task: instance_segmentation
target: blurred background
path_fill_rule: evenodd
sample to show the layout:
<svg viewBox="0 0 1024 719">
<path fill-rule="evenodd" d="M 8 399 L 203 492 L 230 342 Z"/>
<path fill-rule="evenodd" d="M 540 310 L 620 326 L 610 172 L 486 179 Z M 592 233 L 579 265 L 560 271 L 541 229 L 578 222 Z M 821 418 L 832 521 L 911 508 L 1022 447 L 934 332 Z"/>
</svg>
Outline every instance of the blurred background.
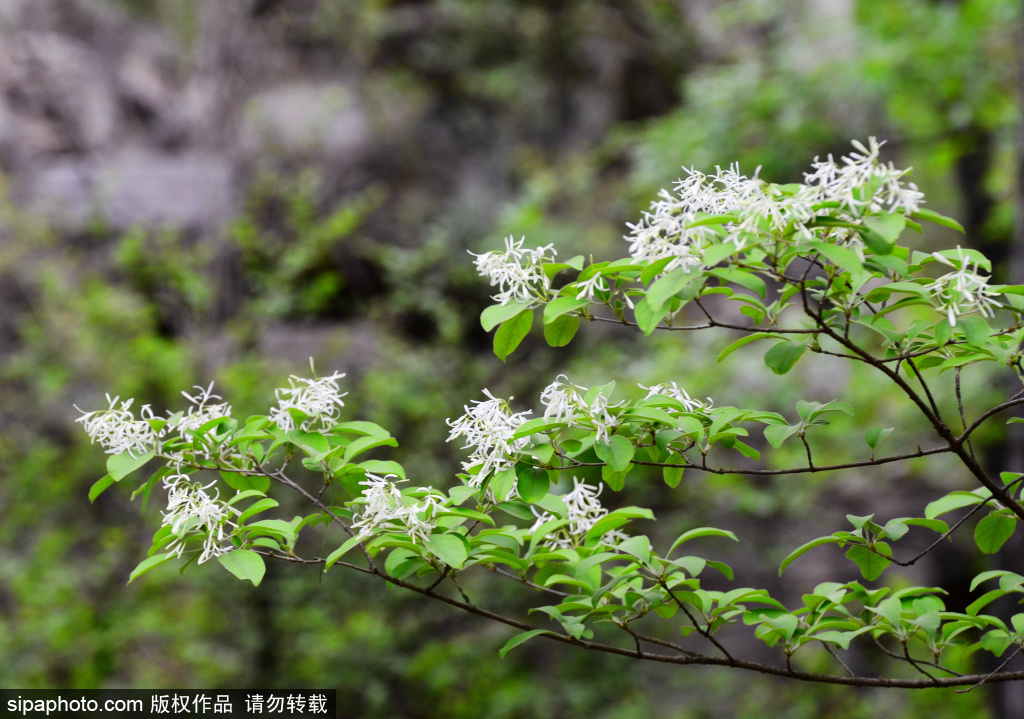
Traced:
<svg viewBox="0 0 1024 719">
<path fill-rule="evenodd" d="M 960 219 L 968 236 L 930 228 L 909 241 L 922 250 L 969 244 L 988 252 L 1001 279 L 1023 276 L 1020 113 L 1022 21 L 1014 0 L 0 0 L 0 683 L 3 687 L 267 688 L 336 687 L 344 717 L 917 717 L 1017 717 L 1023 712 L 1024 687 L 982 687 L 967 694 L 865 690 L 795 684 L 731 671 L 649 665 L 538 641 L 497 658 L 510 632 L 342 571 L 274 565 L 256 590 L 210 563 L 179 576 L 169 566 L 125 587 L 160 520 L 158 500 L 143 514 L 122 486 L 89 503 L 87 489 L 104 471 L 105 455 L 81 433 L 74 407 L 105 408 L 104 392 L 152 404 L 157 413 L 184 407 L 180 391 L 211 380 L 240 416 L 268 411 L 274 389 L 314 357 L 321 372 L 346 371 L 348 415 L 384 424 L 402 444 L 389 455 L 405 463 L 416 482 L 447 486 L 460 464 L 444 422 L 487 387 L 525 410 L 560 371 L 583 384 L 677 381 L 697 397 L 792 413 L 796 399 L 852 401 L 858 414 L 821 433 L 817 450 L 831 458 L 864 457 L 863 430 L 870 424 L 899 425 L 888 447 L 928 443 L 926 431 L 898 398 L 874 397 L 870 377 L 846 366 L 810 361 L 779 383 L 754 351 L 714 363 L 730 336 L 657 337 L 645 342 L 616 328 L 586 327 L 570 347 L 551 350 L 535 335 L 503 366 L 477 320 L 491 293 L 466 254 L 498 248 L 507 234 L 603 260 L 624 255 L 626 226 L 689 165 L 705 171 L 734 161 L 774 182 L 800 181 L 813 156 L 847 152 L 851 138 L 885 138 L 885 158 L 913 171 L 932 208 Z M 920 515 L 925 503 L 968 482 L 939 460 L 837 477 L 688 476 L 671 492 L 657 475 L 638 475 L 605 503 L 650 505 L 660 521 L 642 529 L 662 538 L 705 523 L 736 531 L 743 544 L 705 549 L 737 568 L 737 586 L 767 586 L 789 603 L 821 581 L 859 578 L 839 550 L 823 548 L 799 560 L 777 586 L 777 563 L 797 544 L 843 527 L 843 514 Z M 963 609 L 971 576 L 996 565 L 1020 570 L 1020 543 L 985 563 L 973 554 L 970 530 L 930 563 L 882 579 L 948 587 L 950 609 Z M 477 601 L 522 614 L 536 599 L 481 572 L 465 579 Z M 992 467 L 1019 470 L 1021 444 L 995 428 L 981 439 Z M 978 403 L 1001 396 L 1001 379 L 966 373 L 965 393 Z M 873 651 L 851 652 L 849 660 L 867 672 L 890 671 Z M 807 650 L 802 667 L 834 670 L 830 657 Z M 976 654 L 970 669 L 993 669 L 993 658 Z"/>
</svg>

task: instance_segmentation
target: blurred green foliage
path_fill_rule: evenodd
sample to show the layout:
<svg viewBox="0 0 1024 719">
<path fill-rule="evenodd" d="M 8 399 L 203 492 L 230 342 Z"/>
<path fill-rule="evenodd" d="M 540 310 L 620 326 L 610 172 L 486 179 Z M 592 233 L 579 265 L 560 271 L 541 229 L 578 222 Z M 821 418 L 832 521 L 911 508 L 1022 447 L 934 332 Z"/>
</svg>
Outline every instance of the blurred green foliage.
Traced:
<svg viewBox="0 0 1024 719">
<path fill-rule="evenodd" d="M 763 395 L 768 372 L 757 353 L 715 365 L 726 338 L 661 339 L 639 346 L 617 331 L 584 327 L 573 349 L 546 350 L 532 337 L 506 368 L 498 363 L 476 318 L 488 294 L 464 250 L 492 249 L 504 232 L 604 259 L 618 251 L 622 230 L 686 164 L 703 169 L 735 160 L 778 181 L 799 176 L 810 156 L 844 149 L 851 137 L 884 137 L 938 210 L 965 217 L 980 212 L 970 241 L 1009 248 L 1015 108 L 1012 58 L 1019 7 L 1008 0 L 858 0 L 853 17 L 818 26 L 796 3 L 736 2 L 702 17 L 689 4 L 655 1 L 442 0 L 420 3 L 323 1 L 309 14 L 277 9 L 292 40 L 312 40 L 360 69 L 362 90 L 396 160 L 381 163 L 390 174 L 342 197 L 327 191 L 317 170 L 270 161 L 254 173 L 242 213 L 221 237 L 188 238 L 169 229 L 140 228 L 119 236 L 64 237 L 6 200 L 0 205 L 0 472 L 0 685 L 11 687 L 335 686 L 346 717 L 763 717 L 988 716 L 988 694 L 859 692 L 839 687 L 806 687 L 710 670 L 655 667 L 539 643 L 497 660 L 506 632 L 349 575 L 273 565 L 257 590 L 224 579 L 219 572 L 154 573 L 126 588 L 127 575 L 142 554 L 159 502 L 140 515 L 125 493 L 111 491 L 89 506 L 87 488 L 103 471 L 103 456 L 78 433 L 71 405 L 99 408 L 105 390 L 165 409 L 182 406 L 178 391 L 212 380 L 241 416 L 263 410 L 271 391 L 311 353 L 326 372 L 349 360 L 350 404 L 400 438 L 403 461 L 425 480 L 440 484 L 457 466 L 444 423 L 484 387 L 528 401 L 560 370 L 581 382 L 681 380 L 692 394 L 792 413 L 796 399 L 834 399 L 836 376 Z M 817 506 L 821 526 L 864 499 L 822 481 L 753 482 L 740 477 L 686 478 L 674 493 L 656 476 L 627 489 L 665 521 L 664 533 L 715 515 L 717 525 L 764 534 L 764 563 L 775 562 L 815 530 L 792 519 Z M 479 155 L 497 189 L 488 202 L 451 201 L 451 156 Z M 187 47 L 195 34 L 198 3 L 124 1 L 149 19 L 163 20 Z M 877 415 L 903 419 L 905 408 L 871 397 L 864 377 L 841 377 L 843 398 Z M 859 450 L 863 427 L 853 420 L 835 424 L 822 451 L 839 458 Z M 928 476 L 872 478 L 896 494 L 928 492 Z M 513 588 L 478 585 L 497 606 L 521 606 L 525 599 Z M 301 331 L 275 344 L 267 339 L 284 325 L 310 330 L 316 346 L 274 350 L 301 341 Z M 952 238 L 934 235 L 921 242 L 953 244 Z M 987 391 L 983 377 L 969 391 Z"/>
</svg>

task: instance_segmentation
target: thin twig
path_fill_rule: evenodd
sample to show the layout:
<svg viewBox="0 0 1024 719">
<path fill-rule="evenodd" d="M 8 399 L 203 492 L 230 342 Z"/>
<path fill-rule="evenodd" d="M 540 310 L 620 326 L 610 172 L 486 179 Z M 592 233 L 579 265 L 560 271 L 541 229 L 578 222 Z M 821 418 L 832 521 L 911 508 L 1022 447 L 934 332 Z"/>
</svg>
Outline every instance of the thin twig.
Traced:
<svg viewBox="0 0 1024 719">
<path fill-rule="evenodd" d="M 898 455 L 855 462 L 831 465 L 823 465 L 784 469 L 730 468 L 717 468 L 688 462 L 683 464 L 650 461 L 634 459 L 632 463 L 638 465 L 666 468 L 694 469 L 713 474 L 740 474 L 764 476 L 775 476 L 795 474 L 816 473 L 879 465 L 939 454 L 948 453 L 953 451 L 950 447 L 945 446 Z M 587 467 L 598 467 L 605 466 L 605 462 L 580 462 L 563 454 L 558 454 L 572 464 L 564 467 L 549 465 L 535 465 L 544 469 L 565 470 Z"/>
<path fill-rule="evenodd" d="M 828 653 L 832 655 L 841 666 L 846 670 L 850 677 L 855 677 L 857 676 L 827 642 L 822 642 L 822 645 Z"/>
<path fill-rule="evenodd" d="M 962 366 L 955 367 L 955 393 L 957 401 L 959 417 L 964 431 L 968 428 L 965 418 L 965 414 L 961 389 L 961 374 Z M 972 444 L 968 438 L 966 445 L 972 458 L 976 458 Z"/>
<path fill-rule="evenodd" d="M 957 689 L 955 693 L 962 694 L 968 693 L 974 689 L 990 680 L 1018 654 L 1022 652 L 1022 647 L 1018 646 L 1017 650 L 1014 652 L 995 669 L 989 674 L 984 676 L 976 683 L 965 689 Z"/>
</svg>

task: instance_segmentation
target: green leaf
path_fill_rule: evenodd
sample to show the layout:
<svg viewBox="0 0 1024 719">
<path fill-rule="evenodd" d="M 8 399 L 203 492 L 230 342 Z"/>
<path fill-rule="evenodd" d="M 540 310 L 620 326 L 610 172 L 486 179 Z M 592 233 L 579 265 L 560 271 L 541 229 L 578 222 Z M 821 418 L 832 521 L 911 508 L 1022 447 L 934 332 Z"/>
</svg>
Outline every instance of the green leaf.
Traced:
<svg viewBox="0 0 1024 719">
<path fill-rule="evenodd" d="M 559 518 L 568 518 L 568 508 L 562 497 L 548 493 L 534 504 L 544 509 Z"/>
<path fill-rule="evenodd" d="M 646 296 L 648 304 L 654 313 L 658 313 L 668 300 L 684 289 L 696 275 L 680 267 L 655 281 L 648 290 Z"/>
<path fill-rule="evenodd" d="M 819 632 L 809 637 L 808 639 L 834 643 L 848 651 L 851 640 L 861 634 L 871 631 L 872 627 L 868 626 L 856 630 L 843 632 L 831 630 Z"/>
<path fill-rule="evenodd" d="M 319 457 L 329 452 L 331 448 L 325 436 L 317 432 L 308 432 L 299 430 L 292 435 L 292 442 L 312 457 Z"/>
<path fill-rule="evenodd" d="M 227 472 L 221 472 L 221 477 L 229 487 L 239 492 L 254 491 L 265 493 L 269 490 L 271 481 L 269 477 L 258 475 L 246 475 L 241 473 Z"/>
<path fill-rule="evenodd" d="M 959 317 L 958 325 L 963 331 L 969 345 L 978 348 L 984 348 L 992 334 L 992 329 L 983 318 L 975 316 Z"/>
<path fill-rule="evenodd" d="M 651 407 L 634 407 L 627 410 L 622 416 L 631 421 L 635 419 L 645 420 L 649 422 L 656 422 L 661 423 L 673 428 L 677 426 L 677 422 L 675 418 L 662 410 Z"/>
<path fill-rule="evenodd" d="M 890 564 L 890 559 L 885 558 L 892 556 L 891 549 L 887 543 L 879 542 L 874 547 L 882 556 L 870 550 L 864 545 L 857 545 L 852 547 L 846 552 L 846 557 L 857 564 L 864 578 L 868 580 L 876 580 Z"/>
<path fill-rule="evenodd" d="M 626 478 L 628 471 L 618 472 L 606 465 L 601 468 L 601 477 L 605 484 L 611 489 L 616 492 L 620 491 L 624 488 Z"/>
<path fill-rule="evenodd" d="M 404 468 L 397 462 L 390 460 L 368 460 L 360 463 L 358 466 L 371 473 L 381 476 L 385 476 L 393 474 L 402 479 L 406 479 L 406 474 Z"/>
<path fill-rule="evenodd" d="M 642 563 L 646 565 L 650 562 L 651 554 L 650 540 L 645 535 L 634 536 L 616 545 L 616 550 L 634 557 Z"/>
<path fill-rule="evenodd" d="M 517 488 L 520 496 L 526 503 L 534 503 L 543 498 L 550 488 L 550 478 L 547 470 L 520 463 L 515 469 L 518 480 Z"/>
<path fill-rule="evenodd" d="M 398 442 L 393 437 L 366 436 L 355 439 L 345 449 L 343 459 L 343 464 L 348 464 L 357 456 L 371 449 L 381 446 L 389 446 L 394 447 L 398 446 Z"/>
<path fill-rule="evenodd" d="M 960 508 L 976 505 L 984 501 L 990 494 L 986 489 L 986 493 L 983 497 L 973 492 L 956 491 L 928 504 L 925 509 L 925 517 L 929 519 L 933 519 L 941 515 Z"/>
<path fill-rule="evenodd" d="M 481 489 L 477 487 L 463 485 L 458 485 L 449 490 L 448 494 L 451 500 L 454 505 L 460 505 L 466 501 L 471 496 L 477 493 Z"/>
<path fill-rule="evenodd" d="M 515 467 L 507 467 L 495 473 L 490 482 L 490 488 L 495 497 L 498 502 L 504 501 L 509 495 L 516 482 L 516 471 Z"/>
<path fill-rule="evenodd" d="M 906 225 L 906 217 L 901 214 L 887 214 L 883 215 L 864 217 L 864 225 L 884 239 L 886 243 L 893 245 L 903 231 Z M 889 254 L 889 252 L 883 252 L 882 254 Z"/>
<path fill-rule="evenodd" d="M 921 526 L 939 534 L 943 534 L 949 530 L 948 524 L 942 520 L 932 519 L 909 518 L 903 520 L 904 523 L 911 526 Z"/>
<path fill-rule="evenodd" d="M 724 530 L 711 527 L 700 527 L 686 532 L 679 536 L 672 545 L 666 555 L 667 556 L 679 546 L 684 543 L 691 540 L 703 537 L 723 537 L 731 539 L 738 542 L 739 541 L 735 534 L 728 530 Z"/>
<path fill-rule="evenodd" d="M 712 245 L 708 246 L 704 251 L 701 257 L 702 264 L 708 267 L 713 267 L 723 260 L 737 253 L 739 249 L 736 244 L 730 242 Z"/>
<path fill-rule="evenodd" d="M 952 327 L 949 322 L 948 317 L 944 317 L 934 325 L 934 335 L 936 346 L 944 346 L 952 338 Z"/>
<path fill-rule="evenodd" d="M 109 473 L 95 482 L 90 488 L 88 495 L 90 503 L 93 503 L 100 494 L 113 484 L 115 480 L 113 478 Z"/>
<path fill-rule="evenodd" d="M 629 468 L 634 456 L 634 447 L 628 439 L 620 435 L 612 435 L 607 442 L 595 442 L 594 450 L 600 460 L 607 464 L 609 468 L 615 472 L 624 472 Z"/>
<path fill-rule="evenodd" d="M 767 289 L 763 280 L 757 275 L 750 271 L 731 268 L 716 268 L 708 271 L 708 274 L 718 277 L 723 280 L 737 284 L 756 293 L 763 299 L 766 297 Z"/>
<path fill-rule="evenodd" d="M 283 520 L 273 519 L 264 519 L 248 525 L 245 528 L 247 535 L 256 536 L 260 534 L 266 534 L 277 537 L 278 536 L 286 540 L 289 544 L 293 542 L 296 537 L 294 528 L 292 524 Z"/>
<path fill-rule="evenodd" d="M 965 233 L 964 227 L 954 219 L 942 215 L 932 210 L 926 208 L 922 208 L 911 214 L 911 218 L 915 220 L 927 221 L 936 224 Z"/>
<path fill-rule="evenodd" d="M 254 515 L 278 506 L 278 502 L 269 498 L 265 498 L 256 502 L 242 513 L 237 520 L 238 525 L 244 524 L 247 519 Z"/>
<path fill-rule="evenodd" d="M 625 507 L 614 510 L 597 521 L 586 534 L 585 542 L 589 547 L 594 540 L 598 539 L 611 530 L 623 526 L 631 519 L 636 518 L 654 519 L 654 515 L 649 509 L 637 507 Z"/>
<path fill-rule="evenodd" d="M 1006 513 L 1001 509 L 991 513 L 979 522 L 975 530 L 975 541 L 980 551 L 987 554 L 992 554 L 998 551 L 1013 534 L 1016 528 L 1017 521 L 1013 516 Z"/>
<path fill-rule="evenodd" d="M 789 554 L 780 565 L 779 574 L 780 576 L 791 563 L 800 556 L 813 548 L 827 544 L 835 544 L 833 543 L 845 544 L 846 540 L 842 538 L 831 536 L 826 536 L 815 539 L 802 545 Z"/>
<path fill-rule="evenodd" d="M 543 316 L 543 323 L 550 324 L 560 317 L 580 309 L 589 305 L 588 299 L 577 299 L 572 296 L 565 296 L 554 299 L 544 307 Z"/>
<path fill-rule="evenodd" d="M 532 307 L 536 303 L 532 300 L 527 301 L 511 301 L 504 305 L 494 305 L 487 308 L 481 313 L 481 325 L 486 332 L 490 332 L 496 326 Z"/>
<path fill-rule="evenodd" d="M 358 545 L 363 538 L 358 535 L 349 538 L 347 541 L 342 544 L 340 548 L 331 553 L 326 559 L 325 567 L 324 571 L 326 571 L 343 556 L 349 551 Z"/>
<path fill-rule="evenodd" d="M 512 637 L 499 651 L 499 655 L 503 659 L 508 652 L 516 647 L 532 638 L 542 634 L 554 634 L 547 630 L 537 629 L 523 632 Z"/>
<path fill-rule="evenodd" d="M 806 346 L 786 341 L 782 341 L 770 348 L 763 358 L 765 363 L 776 375 L 784 375 L 790 371 L 806 350 Z"/>
<path fill-rule="evenodd" d="M 116 482 L 140 468 L 147 462 L 154 457 L 154 453 L 150 452 L 135 457 L 127 453 L 110 456 L 107 461 L 107 468 L 109 476 Z"/>
<path fill-rule="evenodd" d="M 161 565 L 174 558 L 177 555 L 173 553 L 163 553 L 149 557 L 141 562 L 137 566 L 132 572 L 129 579 L 129 584 L 138 577 L 156 567 Z"/>
<path fill-rule="evenodd" d="M 218 561 L 229 571 L 240 579 L 251 581 L 254 586 L 258 586 L 264 577 L 265 571 L 265 564 L 262 556 L 250 550 L 238 549 L 218 556 Z"/>
<path fill-rule="evenodd" d="M 872 450 L 876 448 L 879 442 L 880 442 L 891 434 L 894 430 L 894 428 L 885 428 L 878 426 L 873 426 L 868 429 L 865 434 L 865 440 Z"/>
<path fill-rule="evenodd" d="M 348 433 L 385 438 L 390 436 L 389 432 L 378 424 L 372 422 L 356 420 L 358 421 L 350 421 L 334 425 L 331 431 L 336 432 L 340 431 Z"/>
<path fill-rule="evenodd" d="M 571 341 L 576 333 L 580 325 L 580 319 L 578 316 L 564 315 L 559 317 L 544 327 L 544 335 L 548 344 L 553 347 L 560 347 L 568 345 Z"/>
<path fill-rule="evenodd" d="M 399 579 L 405 578 L 422 567 L 426 565 L 426 561 L 417 553 L 405 547 L 397 547 L 390 552 L 385 562 L 385 571 L 392 577 Z"/>
<path fill-rule="evenodd" d="M 663 478 L 667 486 L 671 488 L 677 487 L 680 483 L 684 473 L 684 468 L 680 466 L 681 467 L 663 467 Z"/>
<path fill-rule="evenodd" d="M 767 425 L 764 430 L 764 434 L 767 441 L 776 449 L 780 448 L 785 441 L 800 430 L 800 425 Z"/>
<path fill-rule="evenodd" d="M 634 312 L 637 324 L 642 331 L 648 336 L 654 331 L 669 312 L 671 305 L 664 307 L 657 311 L 653 310 L 646 297 L 635 303 Z"/>
<path fill-rule="evenodd" d="M 965 609 L 965 613 L 971 616 L 976 616 L 979 611 L 985 606 L 995 600 L 1005 596 L 1008 592 L 1001 589 L 997 589 L 988 592 L 971 604 Z"/>
<path fill-rule="evenodd" d="M 425 545 L 430 552 L 454 569 L 460 569 L 468 557 L 469 553 L 467 544 L 464 538 L 456 534 L 432 534 L 426 538 Z"/>
<path fill-rule="evenodd" d="M 901 625 L 902 603 L 898 597 L 891 597 L 882 601 L 875 607 L 868 608 L 885 619 L 890 624 L 897 627 Z"/>
<path fill-rule="evenodd" d="M 498 358 L 504 361 L 519 345 L 529 332 L 533 321 L 533 313 L 532 309 L 527 309 L 501 324 L 494 336 L 494 352 Z"/>
<path fill-rule="evenodd" d="M 229 498 L 225 503 L 230 506 L 235 504 L 240 501 L 253 498 L 261 498 L 265 496 L 265 493 L 257 490 L 248 490 L 239 492 Z"/>
<path fill-rule="evenodd" d="M 771 333 L 757 332 L 741 338 L 735 341 L 729 345 L 718 355 L 717 362 L 721 362 L 730 354 L 749 343 L 761 339 L 774 337 L 778 336 Z"/>
<path fill-rule="evenodd" d="M 810 245 L 834 265 L 854 273 L 863 271 L 863 263 L 858 256 L 856 252 L 848 248 L 823 242 L 811 242 Z"/>
</svg>

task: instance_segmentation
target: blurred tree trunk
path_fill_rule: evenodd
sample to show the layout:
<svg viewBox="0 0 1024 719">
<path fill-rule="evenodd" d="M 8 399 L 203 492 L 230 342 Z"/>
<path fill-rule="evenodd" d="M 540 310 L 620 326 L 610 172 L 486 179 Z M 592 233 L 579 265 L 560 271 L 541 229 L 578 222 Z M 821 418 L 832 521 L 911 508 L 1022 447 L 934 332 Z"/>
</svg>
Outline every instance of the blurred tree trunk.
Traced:
<svg viewBox="0 0 1024 719">
<path fill-rule="evenodd" d="M 1018 21 L 1018 107 L 1015 206 L 1014 233 L 1007 257 L 1008 271 L 1007 281 L 1016 284 L 1024 283 L 1024 11 Z M 995 691 L 996 717 L 1000 719 L 1014 719 L 1024 716 L 1024 686 L 1019 682 L 1008 682 L 997 686 Z M 1008 425 L 1004 455 L 1004 471 L 1024 471 L 1024 432 L 1019 424 Z M 999 555 L 999 563 L 1004 568 L 1019 572 L 1021 568 L 1020 553 L 1024 548 L 1024 540 L 1018 532 Z M 1013 391 L 1020 390 L 1019 386 L 1014 380 Z"/>
</svg>

